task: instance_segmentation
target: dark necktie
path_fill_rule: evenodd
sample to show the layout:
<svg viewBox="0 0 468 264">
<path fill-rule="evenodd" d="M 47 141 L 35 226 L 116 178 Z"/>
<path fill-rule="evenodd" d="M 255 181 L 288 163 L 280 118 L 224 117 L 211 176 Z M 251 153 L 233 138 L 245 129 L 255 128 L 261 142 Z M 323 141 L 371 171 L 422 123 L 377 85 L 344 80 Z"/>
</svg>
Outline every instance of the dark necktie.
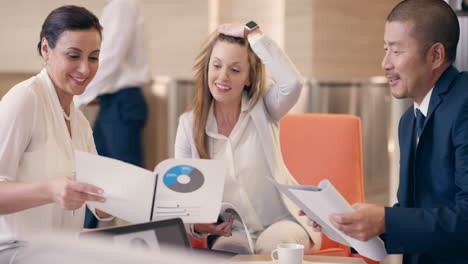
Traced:
<svg viewBox="0 0 468 264">
<path fill-rule="evenodd" d="M 419 139 L 421 135 L 421 134 L 423 130 L 425 119 L 425 117 L 423 113 L 418 109 L 416 109 L 416 120 L 417 134 Z"/>
</svg>

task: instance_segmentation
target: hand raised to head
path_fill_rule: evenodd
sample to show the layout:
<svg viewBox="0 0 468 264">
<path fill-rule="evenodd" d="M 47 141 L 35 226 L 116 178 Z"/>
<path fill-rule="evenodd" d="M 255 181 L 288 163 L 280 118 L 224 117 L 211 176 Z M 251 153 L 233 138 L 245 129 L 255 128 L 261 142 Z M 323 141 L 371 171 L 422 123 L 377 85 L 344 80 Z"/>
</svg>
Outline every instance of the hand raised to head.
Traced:
<svg viewBox="0 0 468 264">
<path fill-rule="evenodd" d="M 223 24 L 219 25 L 217 31 L 219 32 L 218 33 L 234 37 L 243 38 L 247 37 L 246 36 L 245 28 L 243 24 L 233 23 L 226 23 L 228 24 Z"/>
</svg>

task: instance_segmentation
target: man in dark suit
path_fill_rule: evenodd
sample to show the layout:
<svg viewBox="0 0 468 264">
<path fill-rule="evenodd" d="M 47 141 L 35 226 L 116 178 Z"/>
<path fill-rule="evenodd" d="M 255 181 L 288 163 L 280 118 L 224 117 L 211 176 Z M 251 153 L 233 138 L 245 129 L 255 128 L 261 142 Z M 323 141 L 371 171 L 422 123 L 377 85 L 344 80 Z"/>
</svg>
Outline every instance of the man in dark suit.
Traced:
<svg viewBox="0 0 468 264">
<path fill-rule="evenodd" d="M 400 183 L 397 195 L 399 202 L 392 207 L 384 207 L 368 204 L 354 204 L 355 211 L 348 214 L 334 214 L 329 217 L 335 227 L 352 237 L 365 241 L 380 234 L 384 239 L 388 253 L 403 254 L 403 263 L 468 263 L 468 73 L 458 71 L 452 65 L 456 56 L 456 50 L 459 38 L 459 25 L 456 15 L 450 7 L 442 0 L 409 0 L 399 3 L 388 16 L 385 27 L 384 42 L 385 55 L 381 64 L 389 81 L 393 96 L 397 98 L 410 98 L 414 103 L 401 118 L 399 126 L 400 162 Z"/>
</svg>

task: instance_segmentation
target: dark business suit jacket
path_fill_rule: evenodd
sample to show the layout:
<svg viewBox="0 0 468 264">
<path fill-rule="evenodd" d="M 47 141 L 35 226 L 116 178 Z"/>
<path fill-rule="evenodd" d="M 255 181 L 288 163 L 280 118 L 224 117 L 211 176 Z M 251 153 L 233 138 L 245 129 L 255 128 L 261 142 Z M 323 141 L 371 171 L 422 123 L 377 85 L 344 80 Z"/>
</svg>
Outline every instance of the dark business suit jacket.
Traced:
<svg viewBox="0 0 468 264">
<path fill-rule="evenodd" d="M 397 195 L 398 203 L 391 207 L 385 209 L 386 232 L 384 236 L 388 253 L 404 253 L 404 263 L 449 263 L 453 264 L 462 263 L 468 263 L 468 72 L 459 73 L 452 65 L 444 73 L 436 84 L 431 95 L 429 107 L 423 131 L 417 144 L 414 109 L 412 105 L 401 118 L 399 128 L 400 160 L 400 182 Z"/>
</svg>

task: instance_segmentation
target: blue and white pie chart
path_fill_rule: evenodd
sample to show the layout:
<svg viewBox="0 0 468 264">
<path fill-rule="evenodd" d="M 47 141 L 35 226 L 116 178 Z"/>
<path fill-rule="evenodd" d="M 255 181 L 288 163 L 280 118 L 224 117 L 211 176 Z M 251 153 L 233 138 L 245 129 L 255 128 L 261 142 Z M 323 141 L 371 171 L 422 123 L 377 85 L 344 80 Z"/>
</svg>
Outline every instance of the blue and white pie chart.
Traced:
<svg viewBox="0 0 468 264">
<path fill-rule="evenodd" d="M 171 168 L 164 174 L 163 179 L 163 183 L 170 189 L 177 192 L 188 193 L 198 190 L 202 186 L 204 182 L 204 177 L 202 173 L 197 169 L 191 166 L 187 165 L 179 165 Z"/>
</svg>

